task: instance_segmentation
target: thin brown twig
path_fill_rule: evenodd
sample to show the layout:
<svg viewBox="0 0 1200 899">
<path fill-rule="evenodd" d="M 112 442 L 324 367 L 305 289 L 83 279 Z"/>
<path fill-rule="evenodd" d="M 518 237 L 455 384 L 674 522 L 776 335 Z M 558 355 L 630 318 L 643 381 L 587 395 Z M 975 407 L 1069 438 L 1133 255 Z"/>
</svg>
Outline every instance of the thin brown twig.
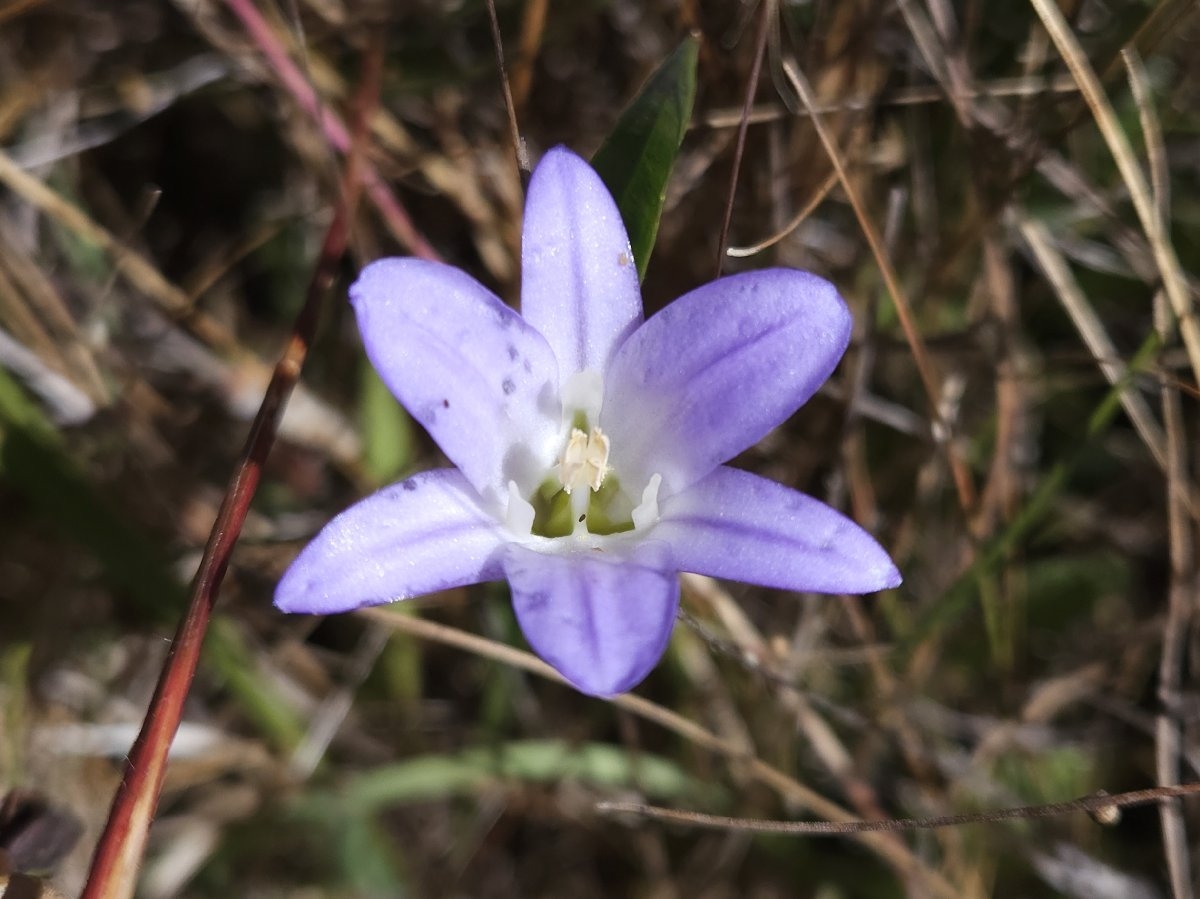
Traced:
<svg viewBox="0 0 1200 899">
<path fill-rule="evenodd" d="M 749 123 L 749 117 L 756 92 L 766 51 L 772 3 L 767 0 L 762 0 L 760 8 L 760 20 L 755 39 L 755 53 L 746 89 L 741 121 L 739 122 L 729 187 L 718 244 L 715 277 L 720 277 L 723 269 L 741 165 Z"/>
<path fill-rule="evenodd" d="M 840 836 L 882 832 L 889 833 L 1052 817 L 1081 812 L 1089 814 L 1099 823 L 1110 825 L 1119 822 L 1120 809 L 1150 804 L 1173 798 L 1200 794 L 1200 782 L 1166 787 L 1157 787 L 1117 794 L 1098 793 L 1058 803 L 1005 808 L 986 812 L 924 818 L 907 818 L 832 822 L 828 821 L 789 821 L 721 816 L 672 809 L 631 802 L 601 802 L 596 805 L 596 811 L 606 814 L 629 814 L 694 827 L 740 832 L 819 836 Z"/>
<path fill-rule="evenodd" d="M 163 781 L 169 748 L 181 720 L 185 700 L 196 671 L 203 641 L 222 581 L 260 479 L 288 397 L 297 380 L 316 329 L 323 301 L 333 284 L 338 265 L 346 249 L 349 229 L 360 191 L 360 161 L 366 133 L 367 111 L 378 94 L 382 68 L 382 44 L 376 44 L 366 56 L 363 80 L 357 103 L 356 131 L 334 214 L 324 240 L 303 308 L 298 315 L 291 336 L 272 377 L 217 516 L 191 589 L 188 606 L 171 646 L 141 730 L 127 758 L 123 780 L 115 795 L 106 828 L 100 837 L 81 899 L 121 899 L 132 895 Z"/>
</svg>

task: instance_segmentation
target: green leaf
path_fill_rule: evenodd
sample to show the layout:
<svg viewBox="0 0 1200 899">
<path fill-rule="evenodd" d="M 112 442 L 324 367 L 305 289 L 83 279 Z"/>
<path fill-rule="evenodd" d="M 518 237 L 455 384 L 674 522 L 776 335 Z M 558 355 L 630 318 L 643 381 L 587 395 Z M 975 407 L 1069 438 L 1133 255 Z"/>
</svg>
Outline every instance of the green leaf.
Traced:
<svg viewBox="0 0 1200 899">
<path fill-rule="evenodd" d="M 689 36 L 649 78 L 591 161 L 615 198 L 627 229 L 640 277 L 644 277 L 659 225 L 667 184 L 692 113 L 696 84 L 696 74 L 699 40 Z"/>
<path fill-rule="evenodd" d="M 647 753 L 633 754 L 622 748 L 597 743 L 573 744 L 556 740 L 528 740 L 511 742 L 487 749 L 468 749 L 456 755 L 427 755 L 376 768 L 341 784 L 337 794 L 353 814 L 368 814 L 392 805 L 471 795 L 503 781 L 534 783 L 556 783 L 566 780 L 582 782 L 598 789 L 637 788 L 654 798 L 675 799 L 690 797 L 719 802 L 723 797 L 720 788 L 694 780 L 671 760 Z"/>
</svg>

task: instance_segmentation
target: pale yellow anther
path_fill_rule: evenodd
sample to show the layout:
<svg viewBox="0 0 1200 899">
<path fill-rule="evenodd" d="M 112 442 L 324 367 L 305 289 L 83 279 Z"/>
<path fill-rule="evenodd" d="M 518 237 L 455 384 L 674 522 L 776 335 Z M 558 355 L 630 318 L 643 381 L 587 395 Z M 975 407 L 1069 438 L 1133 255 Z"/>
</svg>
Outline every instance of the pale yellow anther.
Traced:
<svg viewBox="0 0 1200 899">
<path fill-rule="evenodd" d="M 608 472 L 609 440 L 598 427 L 592 427 L 590 435 L 577 428 L 573 428 L 559 463 L 559 477 L 565 491 L 570 495 L 575 488 L 588 487 L 594 491 L 599 490 Z"/>
</svg>

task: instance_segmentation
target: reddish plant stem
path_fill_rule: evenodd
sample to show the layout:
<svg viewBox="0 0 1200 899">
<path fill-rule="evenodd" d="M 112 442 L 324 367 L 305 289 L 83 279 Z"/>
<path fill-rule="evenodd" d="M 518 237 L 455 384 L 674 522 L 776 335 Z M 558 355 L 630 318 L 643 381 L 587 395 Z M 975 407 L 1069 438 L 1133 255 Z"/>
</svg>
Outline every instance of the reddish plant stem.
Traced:
<svg viewBox="0 0 1200 899">
<path fill-rule="evenodd" d="M 226 4 L 239 19 L 251 39 L 259 48 L 284 87 L 300 107 L 314 119 L 331 145 L 343 154 L 349 152 L 351 145 L 350 135 L 344 123 L 336 113 L 322 104 L 313 86 L 293 61 L 272 28 L 251 0 L 226 0 Z M 440 257 L 411 220 L 407 213 L 373 165 L 365 158 L 361 163 L 361 177 L 366 193 L 395 239 L 413 255 L 433 261 L 440 261 Z"/>
<path fill-rule="evenodd" d="M 357 122 L 334 217 L 328 228 L 302 310 L 297 317 L 287 345 L 277 365 L 220 508 L 191 589 L 189 603 L 163 667 L 142 728 L 127 758 L 123 780 L 115 795 L 106 827 L 97 845 L 81 899 L 116 899 L 132 895 L 163 781 L 169 748 L 181 720 L 183 705 L 196 671 L 202 645 L 219 589 L 261 477 L 288 397 L 297 381 L 318 322 L 323 299 L 330 291 L 338 265 L 346 249 L 350 223 L 360 195 L 360 171 L 368 109 L 378 94 L 382 65 L 382 45 L 375 45 L 367 55 L 363 80 L 356 102 Z"/>
</svg>

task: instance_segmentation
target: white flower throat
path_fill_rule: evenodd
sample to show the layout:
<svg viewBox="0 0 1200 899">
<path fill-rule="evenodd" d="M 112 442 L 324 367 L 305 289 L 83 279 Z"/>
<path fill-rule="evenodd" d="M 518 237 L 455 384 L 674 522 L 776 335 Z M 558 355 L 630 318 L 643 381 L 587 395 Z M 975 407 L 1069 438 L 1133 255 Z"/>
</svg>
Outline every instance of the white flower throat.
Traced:
<svg viewBox="0 0 1200 899">
<path fill-rule="evenodd" d="M 654 473 L 643 490 L 640 503 L 636 504 L 623 490 L 609 463 L 611 448 L 609 437 L 598 427 L 589 423 L 599 411 L 603 394 L 599 377 L 589 371 L 570 378 L 564 389 L 564 408 L 570 427 L 553 469 L 529 499 L 522 497 L 516 482 L 509 482 L 507 524 L 515 533 L 551 537 L 562 537 L 586 534 L 605 535 L 647 528 L 659 519 L 658 494 L 662 478 Z"/>
</svg>

